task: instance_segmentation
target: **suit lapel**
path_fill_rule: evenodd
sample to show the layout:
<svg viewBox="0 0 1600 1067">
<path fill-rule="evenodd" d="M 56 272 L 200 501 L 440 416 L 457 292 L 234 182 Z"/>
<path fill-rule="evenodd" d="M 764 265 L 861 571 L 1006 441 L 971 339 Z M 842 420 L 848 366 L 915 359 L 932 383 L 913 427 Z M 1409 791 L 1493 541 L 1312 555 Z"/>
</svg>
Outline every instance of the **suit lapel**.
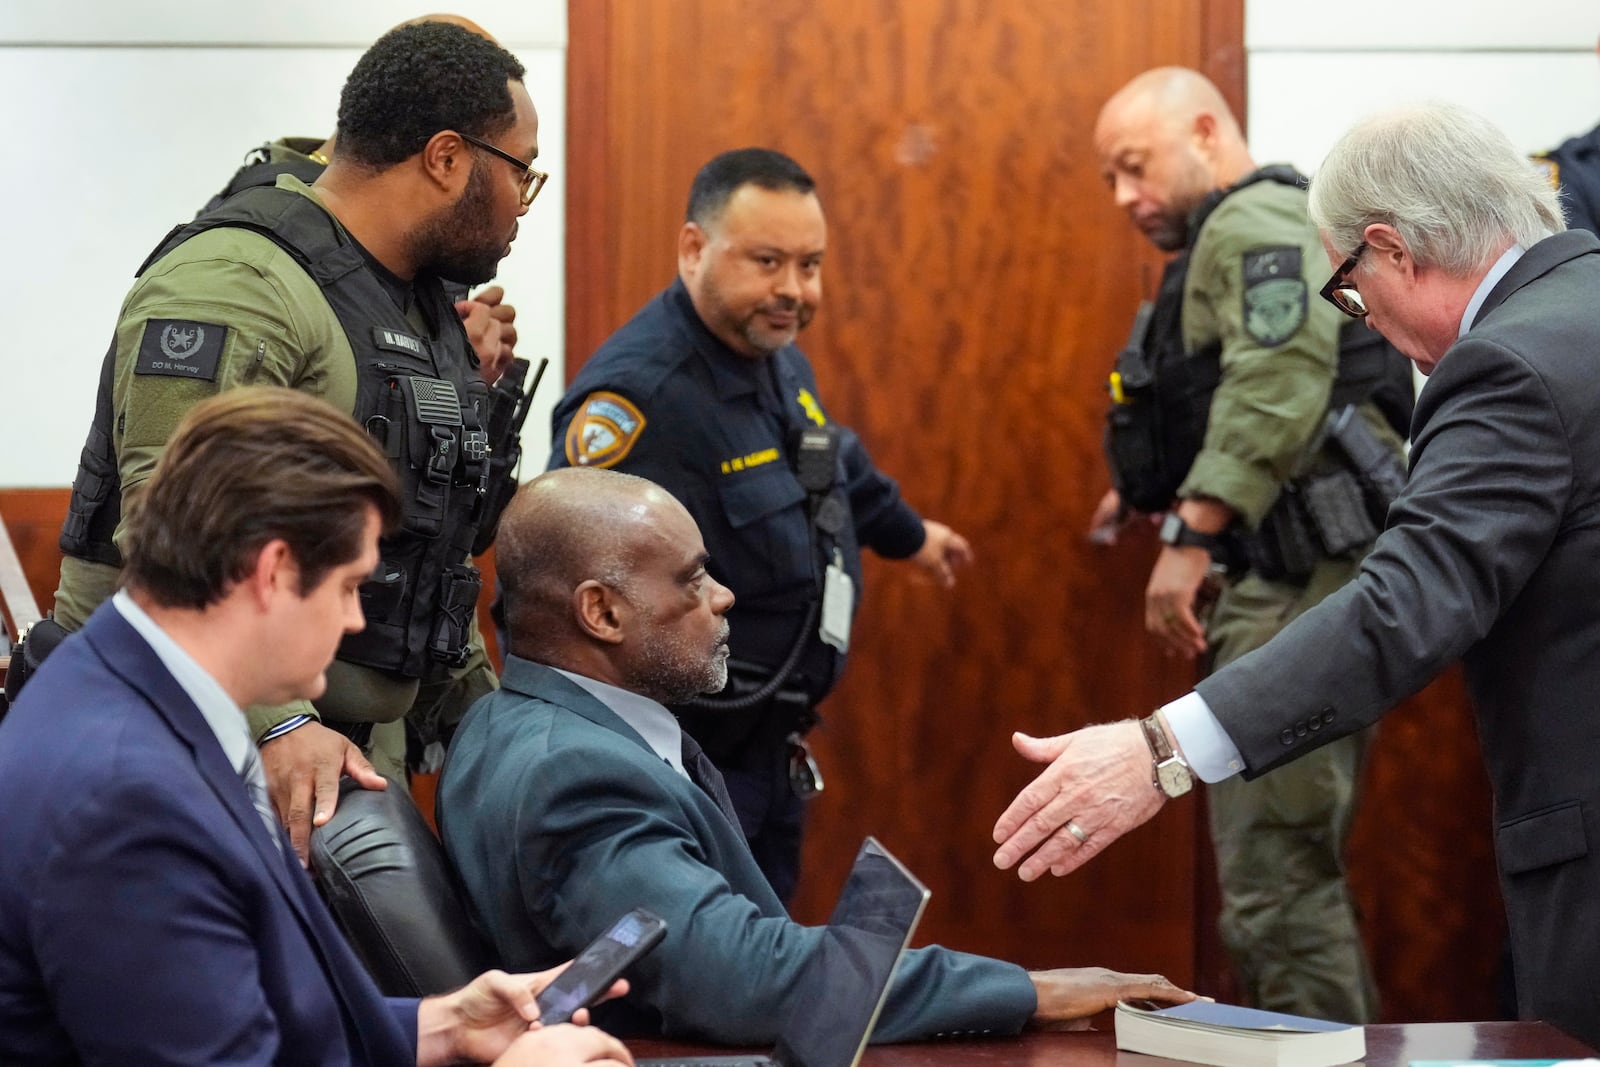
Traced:
<svg viewBox="0 0 1600 1067">
<path fill-rule="evenodd" d="M 140 696 L 190 749 L 198 772 L 234 822 L 236 831 L 248 840 L 301 925 L 341 1001 L 351 1047 L 366 1050 L 362 1062 L 372 1064 L 392 1060 L 396 1050 L 376 1048 L 380 1019 L 370 1019 L 373 1004 L 382 1009 L 377 992 L 333 924 L 305 872 L 300 869 L 287 834 L 278 830 L 281 849 L 275 848 L 242 780 L 227 759 L 205 717 L 145 640 L 109 601 L 95 612 L 82 633 L 111 671 Z"/>
<path fill-rule="evenodd" d="M 508 660 L 502 683 L 503 688 L 561 707 L 629 739 L 654 756 L 654 752 L 642 736 L 613 711 L 586 690 L 554 670 L 544 665 L 513 658 Z"/>
<path fill-rule="evenodd" d="M 502 680 L 502 690 L 537 700 L 577 715 L 632 742 L 648 755 L 648 764 L 662 781 L 674 788 L 684 790 L 708 822 L 730 826 L 741 844 L 748 845 L 736 814 L 731 813 L 732 802 L 726 810 L 711 793 L 680 773 L 663 760 L 642 736 L 613 711 L 586 690 L 554 670 L 544 665 L 509 657 Z"/>
<path fill-rule="evenodd" d="M 1486 298 L 1471 326 L 1475 327 L 1494 309 L 1503 303 L 1515 292 L 1558 267 L 1582 255 L 1600 252 L 1600 240 L 1595 235 L 1583 230 L 1569 230 L 1542 240 L 1529 249 L 1494 287 Z"/>
<path fill-rule="evenodd" d="M 298 896 L 291 890 L 278 850 L 273 848 L 241 778 L 226 758 L 209 724 L 182 686 L 173 677 L 151 647 L 113 606 L 107 603 L 84 628 L 85 635 L 112 671 L 144 698 L 150 707 L 191 750 L 198 772 L 232 818 L 239 833 L 248 840 L 280 886 L 299 910 Z"/>
</svg>

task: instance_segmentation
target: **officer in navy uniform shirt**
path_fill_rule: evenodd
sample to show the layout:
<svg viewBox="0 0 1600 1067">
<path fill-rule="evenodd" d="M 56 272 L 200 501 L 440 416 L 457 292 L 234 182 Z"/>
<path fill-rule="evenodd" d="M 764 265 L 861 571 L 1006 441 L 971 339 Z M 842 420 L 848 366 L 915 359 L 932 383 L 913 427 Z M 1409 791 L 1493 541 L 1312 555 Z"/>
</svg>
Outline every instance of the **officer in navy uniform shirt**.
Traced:
<svg viewBox="0 0 1600 1067">
<path fill-rule="evenodd" d="M 721 154 L 701 169 L 694 182 L 678 246 L 679 278 L 605 342 L 582 370 L 555 411 L 556 442 L 550 465 L 613 468 L 654 480 L 683 502 L 705 535 L 713 577 L 733 589 L 730 687 L 704 705 L 673 710 L 722 771 L 752 850 L 780 898 L 787 904 L 797 879 L 805 798 L 821 784 L 803 737 L 842 669 L 861 582 L 860 551 L 863 545 L 890 559 L 913 559 L 947 588 L 972 555 L 967 541 L 941 523 L 923 520 L 901 497 L 896 483 L 877 470 L 855 433 L 835 423 L 822 405 L 811 365 L 793 341 L 819 305 L 826 227 L 812 178 L 792 160 L 771 150 L 750 148 Z"/>
</svg>

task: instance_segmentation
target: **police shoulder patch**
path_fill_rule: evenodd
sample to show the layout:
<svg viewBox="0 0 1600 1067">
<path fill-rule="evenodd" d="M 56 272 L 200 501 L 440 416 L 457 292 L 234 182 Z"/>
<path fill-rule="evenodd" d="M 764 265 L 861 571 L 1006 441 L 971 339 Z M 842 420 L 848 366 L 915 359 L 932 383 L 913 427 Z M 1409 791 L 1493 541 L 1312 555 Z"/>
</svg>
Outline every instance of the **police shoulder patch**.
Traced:
<svg viewBox="0 0 1600 1067">
<path fill-rule="evenodd" d="M 219 362 L 228 333 L 228 327 L 211 323 L 183 320 L 149 319 L 146 324 L 134 368 L 134 374 L 174 376 L 209 381 L 216 381 Z"/>
<path fill-rule="evenodd" d="M 1302 273 L 1302 250 L 1296 246 L 1263 246 L 1246 251 L 1242 258 L 1243 296 L 1242 318 L 1245 331 L 1263 346 L 1274 347 L 1290 339 L 1305 321 L 1308 310 L 1308 289 Z"/>
<path fill-rule="evenodd" d="M 609 468 L 621 462 L 629 453 L 647 424 L 647 420 L 636 405 L 621 395 L 607 391 L 598 391 L 588 395 L 572 417 L 565 439 L 565 453 L 568 463 L 574 466 Z"/>
</svg>

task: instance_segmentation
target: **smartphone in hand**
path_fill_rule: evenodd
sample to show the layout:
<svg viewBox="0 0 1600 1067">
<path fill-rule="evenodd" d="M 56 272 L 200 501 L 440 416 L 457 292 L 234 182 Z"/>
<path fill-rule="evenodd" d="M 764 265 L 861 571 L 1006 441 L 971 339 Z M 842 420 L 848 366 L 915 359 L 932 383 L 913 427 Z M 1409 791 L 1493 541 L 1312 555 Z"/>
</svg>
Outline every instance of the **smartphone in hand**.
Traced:
<svg viewBox="0 0 1600 1067">
<path fill-rule="evenodd" d="M 542 1025 L 554 1025 L 567 1022 L 578 1009 L 592 1006 L 601 998 L 626 969 L 656 946 L 666 933 L 666 922 L 644 908 L 635 908 L 620 918 L 581 952 L 565 970 L 536 997 Z"/>
</svg>

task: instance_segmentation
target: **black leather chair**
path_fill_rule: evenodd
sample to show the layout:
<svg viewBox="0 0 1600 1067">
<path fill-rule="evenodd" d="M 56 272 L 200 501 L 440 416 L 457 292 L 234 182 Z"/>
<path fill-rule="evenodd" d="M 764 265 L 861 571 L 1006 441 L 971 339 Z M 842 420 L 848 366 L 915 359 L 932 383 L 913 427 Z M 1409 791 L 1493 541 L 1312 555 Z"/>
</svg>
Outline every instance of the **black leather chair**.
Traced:
<svg viewBox="0 0 1600 1067">
<path fill-rule="evenodd" d="M 341 784 L 339 804 L 330 822 L 312 832 L 312 862 L 322 893 L 337 922 L 383 993 L 392 996 L 423 996 L 455 990 L 494 965 L 491 952 L 474 927 L 457 879 L 440 844 L 405 788 L 392 782 L 386 791 L 366 791 L 347 778 Z"/>
</svg>

